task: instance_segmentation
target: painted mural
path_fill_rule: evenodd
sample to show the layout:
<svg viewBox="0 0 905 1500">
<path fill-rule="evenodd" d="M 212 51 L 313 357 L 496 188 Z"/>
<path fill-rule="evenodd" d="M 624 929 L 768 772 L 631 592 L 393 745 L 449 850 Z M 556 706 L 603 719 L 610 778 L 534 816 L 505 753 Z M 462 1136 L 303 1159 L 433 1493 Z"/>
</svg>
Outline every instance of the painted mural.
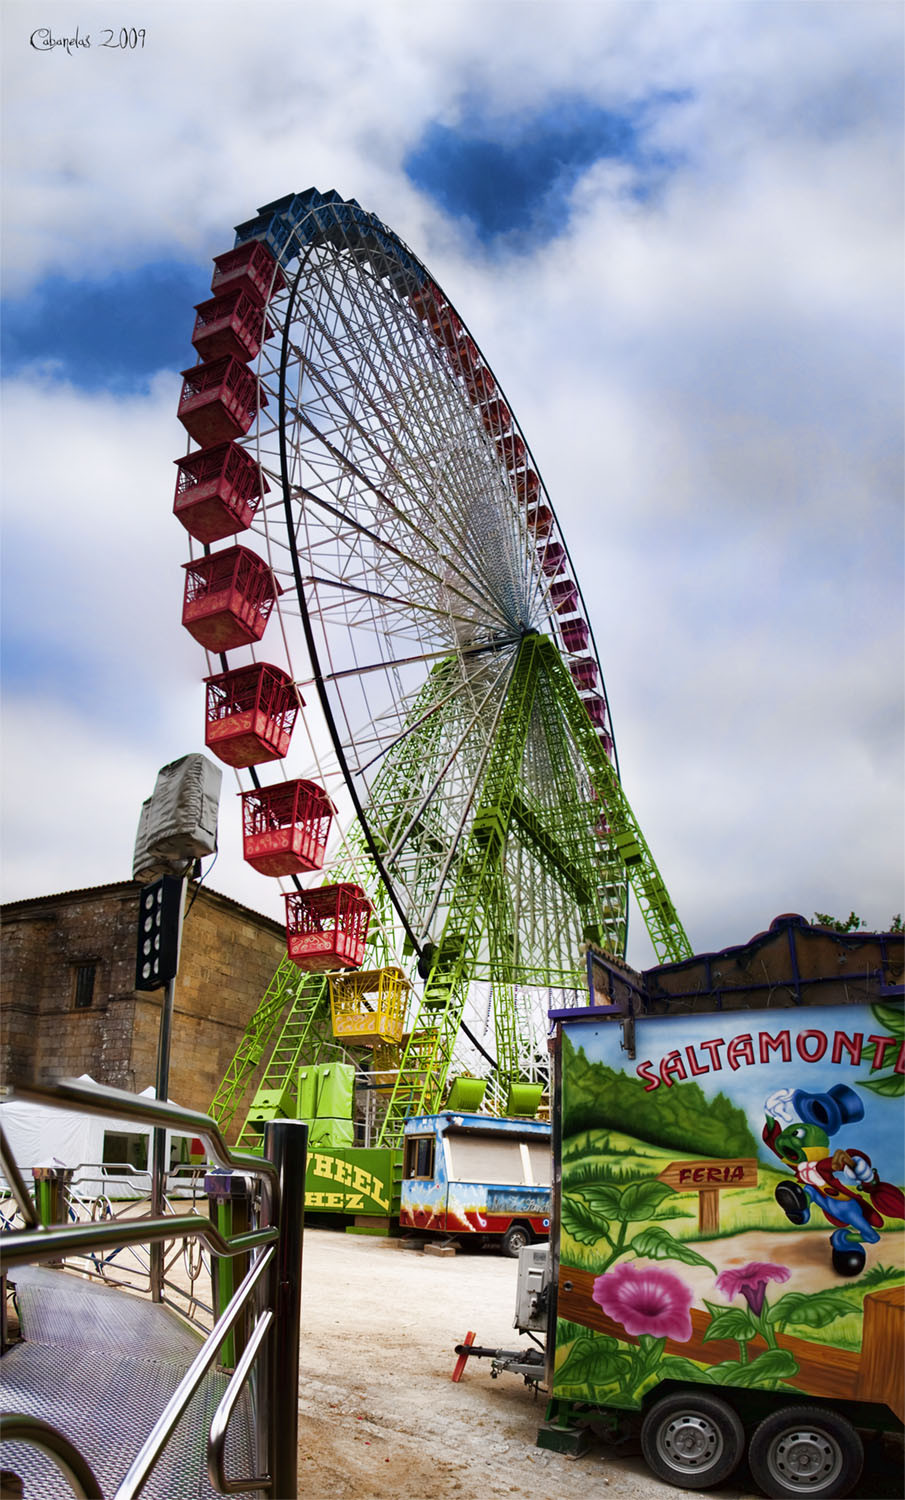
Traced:
<svg viewBox="0 0 905 1500">
<path fill-rule="evenodd" d="M 632 1408 L 654 1384 L 666 1379 L 881 1401 L 903 1417 L 902 1335 L 905 1294 L 903 1103 L 905 1095 L 905 1013 L 899 1003 L 637 1018 L 634 1059 L 622 1049 L 622 1028 L 614 1022 L 570 1021 L 563 1025 L 561 1254 L 554 1395 L 566 1399 Z"/>
</svg>

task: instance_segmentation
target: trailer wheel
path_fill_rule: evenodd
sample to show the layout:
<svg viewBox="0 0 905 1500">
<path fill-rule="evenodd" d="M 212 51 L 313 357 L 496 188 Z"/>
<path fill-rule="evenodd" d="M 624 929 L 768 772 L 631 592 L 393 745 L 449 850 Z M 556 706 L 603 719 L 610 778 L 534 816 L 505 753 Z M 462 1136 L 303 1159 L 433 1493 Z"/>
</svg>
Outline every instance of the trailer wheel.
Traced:
<svg viewBox="0 0 905 1500">
<path fill-rule="evenodd" d="M 529 1230 L 522 1224 L 517 1223 L 509 1226 L 501 1238 L 501 1251 L 503 1255 L 512 1258 L 517 1258 L 521 1250 L 532 1243 L 532 1236 Z"/>
<path fill-rule="evenodd" d="M 832 1410 L 802 1406 L 777 1410 L 764 1419 L 754 1431 L 749 1448 L 749 1463 L 753 1477 L 769 1496 L 784 1500 L 800 1500 L 804 1495 L 824 1500 L 847 1495 L 859 1477 L 863 1463 L 863 1447 L 857 1432 L 848 1420 Z"/>
<path fill-rule="evenodd" d="M 662 1396 L 647 1412 L 641 1427 L 641 1447 L 648 1465 L 658 1477 L 674 1485 L 691 1489 L 702 1489 L 718 1484 L 729 1476 L 737 1466 L 744 1452 L 745 1432 L 739 1417 L 729 1404 L 717 1397 L 690 1390 Z"/>
</svg>

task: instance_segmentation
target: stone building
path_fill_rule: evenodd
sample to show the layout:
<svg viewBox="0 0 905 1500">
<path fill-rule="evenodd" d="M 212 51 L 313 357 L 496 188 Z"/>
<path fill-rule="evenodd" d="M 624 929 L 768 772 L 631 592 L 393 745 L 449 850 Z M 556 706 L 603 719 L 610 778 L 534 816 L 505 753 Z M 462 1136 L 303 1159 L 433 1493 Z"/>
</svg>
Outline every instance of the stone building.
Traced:
<svg viewBox="0 0 905 1500">
<path fill-rule="evenodd" d="M 118 883 L 9 903 L 0 908 L 2 956 L 2 1040 L 0 1044 L 0 1081 L 7 1085 L 28 1081 L 41 1084 L 87 1072 L 99 1083 L 135 1092 L 155 1083 L 158 1039 L 163 991 L 141 992 L 134 990 L 139 887 L 135 882 Z M 170 1069 L 170 1096 L 182 1106 L 206 1112 L 247 1025 L 287 949 L 283 926 L 202 885 L 188 884 L 179 971 L 176 981 Z"/>
</svg>

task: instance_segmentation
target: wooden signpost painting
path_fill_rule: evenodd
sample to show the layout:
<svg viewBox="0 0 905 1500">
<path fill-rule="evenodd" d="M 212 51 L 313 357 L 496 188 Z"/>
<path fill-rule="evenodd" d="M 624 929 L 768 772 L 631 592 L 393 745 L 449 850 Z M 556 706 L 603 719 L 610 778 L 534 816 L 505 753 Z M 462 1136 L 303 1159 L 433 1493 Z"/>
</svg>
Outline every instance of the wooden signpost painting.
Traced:
<svg viewBox="0 0 905 1500">
<path fill-rule="evenodd" d="M 755 1157 L 729 1159 L 682 1160 L 670 1162 L 658 1175 L 658 1180 L 678 1191 L 698 1192 L 698 1228 L 701 1233 L 716 1233 L 719 1228 L 719 1194 L 723 1189 L 756 1186 L 758 1181 L 758 1165 Z"/>
</svg>

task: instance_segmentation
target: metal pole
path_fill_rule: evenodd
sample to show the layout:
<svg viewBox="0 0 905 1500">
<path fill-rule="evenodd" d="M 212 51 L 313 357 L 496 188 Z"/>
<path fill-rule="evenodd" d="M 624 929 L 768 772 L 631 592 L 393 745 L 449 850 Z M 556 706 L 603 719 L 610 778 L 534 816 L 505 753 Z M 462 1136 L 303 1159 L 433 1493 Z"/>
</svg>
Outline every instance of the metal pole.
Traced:
<svg viewBox="0 0 905 1500">
<path fill-rule="evenodd" d="M 167 1101 L 169 1093 L 169 1072 L 172 1024 L 175 989 L 175 977 L 166 983 L 160 1021 L 156 1081 L 156 1096 L 159 1101 Z M 156 1127 L 153 1134 L 153 1152 L 151 1194 L 151 1215 L 158 1218 L 163 1214 L 168 1167 L 166 1146 L 167 1134 L 165 1128 Z M 153 1302 L 161 1302 L 163 1298 L 165 1243 L 157 1242 L 150 1246 L 150 1289 Z"/>
<path fill-rule="evenodd" d="M 298 1376 L 305 1185 L 308 1127 L 298 1121 L 271 1121 L 265 1127 L 264 1152 L 277 1169 L 278 1179 L 276 1209 L 280 1233 L 271 1278 L 271 1306 L 275 1313 L 269 1365 L 270 1392 L 263 1390 L 261 1416 L 267 1427 L 268 1455 L 267 1469 L 272 1477 L 272 1495 L 280 1500 L 297 1500 Z M 270 1194 L 270 1185 L 265 1182 L 265 1190 Z"/>
</svg>

